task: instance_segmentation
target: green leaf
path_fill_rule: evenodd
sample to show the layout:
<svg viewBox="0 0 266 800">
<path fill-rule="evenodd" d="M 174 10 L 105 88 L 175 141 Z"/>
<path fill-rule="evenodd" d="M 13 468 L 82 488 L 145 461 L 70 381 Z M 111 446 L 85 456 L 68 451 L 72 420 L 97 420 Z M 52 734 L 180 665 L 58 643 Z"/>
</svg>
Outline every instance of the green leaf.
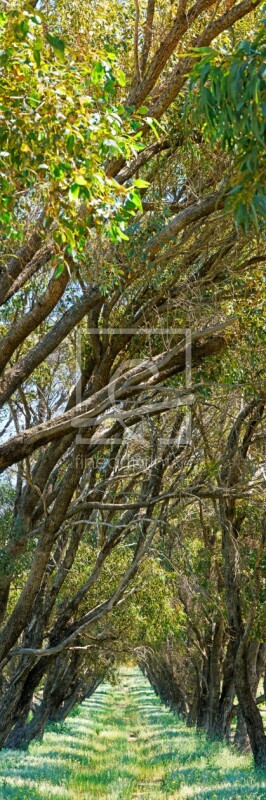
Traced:
<svg viewBox="0 0 266 800">
<path fill-rule="evenodd" d="M 69 134 L 67 138 L 67 140 L 66 144 L 68 153 L 71 153 L 73 150 L 74 145 L 75 141 L 75 138 L 73 134 Z"/>
<path fill-rule="evenodd" d="M 108 45 L 103 48 L 107 50 L 107 54 L 108 60 L 114 60 L 112 61 L 116 60 L 117 57 L 115 53 L 111 51 L 108 50 Z"/>
<path fill-rule="evenodd" d="M 74 235 L 72 231 L 68 229 L 65 231 L 67 240 L 71 247 L 71 248 L 75 249 L 76 244 Z"/>
<path fill-rule="evenodd" d="M 33 56 L 35 61 L 38 68 L 40 67 L 41 63 L 40 51 L 38 49 L 34 49 L 33 52 Z"/>
<path fill-rule="evenodd" d="M 76 175 L 75 178 L 75 184 L 77 184 L 79 186 L 87 186 L 87 181 L 83 175 Z"/>
<path fill-rule="evenodd" d="M 70 200 L 74 200 L 78 199 L 80 192 L 80 186 L 75 182 L 70 186 L 69 191 L 69 196 Z"/>
<path fill-rule="evenodd" d="M 130 194 L 130 199 L 133 203 L 136 208 L 138 208 L 143 214 L 143 208 L 141 198 L 138 192 L 136 191 L 132 191 Z"/>
<path fill-rule="evenodd" d="M 154 122 L 152 118 L 150 117 L 146 117 L 146 121 L 149 126 L 153 132 L 157 140 L 160 141 L 160 138 Z"/>
<path fill-rule="evenodd" d="M 59 61 L 63 62 L 64 61 L 65 41 L 60 38 L 47 33 L 46 38 L 48 42 L 54 50 L 55 54 Z"/>
<path fill-rule="evenodd" d="M 54 277 L 55 279 L 59 277 L 62 273 L 65 267 L 65 266 L 64 262 L 60 262 L 54 274 Z"/>
<path fill-rule="evenodd" d="M 150 186 L 150 183 L 142 179 L 137 179 L 135 180 L 134 181 L 134 186 L 136 186 L 138 188 L 146 188 Z"/>
<path fill-rule="evenodd" d="M 43 43 L 41 37 L 37 37 L 34 43 L 34 49 L 40 51 L 42 50 Z"/>
<path fill-rule="evenodd" d="M 118 69 L 116 73 L 117 80 L 120 86 L 123 87 L 126 85 L 126 78 L 124 72 L 120 69 Z"/>
<path fill-rule="evenodd" d="M 96 84 L 100 82 L 105 74 L 105 71 L 103 66 L 101 62 L 96 62 L 93 67 L 91 75 L 91 78 L 92 82 Z"/>
<path fill-rule="evenodd" d="M 120 226 L 118 228 L 119 239 L 120 237 L 122 240 L 126 240 L 129 241 L 129 237 L 123 232 Z"/>
</svg>

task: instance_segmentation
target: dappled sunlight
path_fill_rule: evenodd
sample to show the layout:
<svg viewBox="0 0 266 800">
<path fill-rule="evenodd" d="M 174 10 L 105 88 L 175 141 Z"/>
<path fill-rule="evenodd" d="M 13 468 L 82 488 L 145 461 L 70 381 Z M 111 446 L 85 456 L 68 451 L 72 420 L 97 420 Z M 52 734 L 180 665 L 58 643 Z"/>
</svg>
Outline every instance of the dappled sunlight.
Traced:
<svg viewBox="0 0 266 800">
<path fill-rule="evenodd" d="M 16 753 L 9 750 L 0 754 L 1 777 L 0 782 L 0 800 L 81 800 L 150 800 L 264 800 L 266 793 L 266 782 L 253 770 L 250 756 L 239 756 L 233 749 L 215 742 L 208 741 L 204 735 L 196 733 L 161 705 L 159 700 L 140 673 L 134 669 L 126 669 L 121 674 L 121 683 L 117 686 L 104 687 L 97 691 L 92 699 L 83 703 L 78 714 L 71 717 L 62 725 L 53 723 L 47 731 L 42 742 L 30 746 L 29 751 Z"/>
</svg>

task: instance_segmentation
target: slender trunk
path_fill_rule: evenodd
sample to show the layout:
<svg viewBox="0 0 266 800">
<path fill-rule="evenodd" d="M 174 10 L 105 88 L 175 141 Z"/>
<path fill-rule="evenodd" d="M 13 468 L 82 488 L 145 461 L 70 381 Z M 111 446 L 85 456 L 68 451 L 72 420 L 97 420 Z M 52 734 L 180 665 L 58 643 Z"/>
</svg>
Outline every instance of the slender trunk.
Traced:
<svg viewBox="0 0 266 800">
<path fill-rule="evenodd" d="M 209 693 L 208 725 L 208 731 L 210 735 L 212 734 L 214 722 L 219 704 L 220 695 L 221 673 L 223 643 L 224 631 L 224 622 L 222 617 L 215 625 L 210 657 L 210 670 Z"/>
<path fill-rule="evenodd" d="M 213 721 L 211 735 L 220 739 L 228 738 L 228 730 L 230 726 L 230 718 L 235 694 L 234 675 L 235 644 L 233 639 L 231 637 L 228 643 L 223 666 L 223 680 L 221 693 Z"/>
<path fill-rule="evenodd" d="M 189 711 L 187 717 L 187 723 L 189 727 L 195 726 L 197 721 L 199 705 L 200 695 L 200 684 L 199 669 L 197 665 L 195 665 L 195 675 L 196 679 L 195 684 L 192 701 L 189 707 Z"/>
<path fill-rule="evenodd" d="M 209 710 L 209 699 L 210 677 L 210 650 L 211 646 L 210 633 L 208 632 L 205 644 L 205 654 L 202 671 L 200 683 L 200 691 L 198 707 L 197 720 L 197 728 L 202 729 L 208 730 Z"/>
</svg>

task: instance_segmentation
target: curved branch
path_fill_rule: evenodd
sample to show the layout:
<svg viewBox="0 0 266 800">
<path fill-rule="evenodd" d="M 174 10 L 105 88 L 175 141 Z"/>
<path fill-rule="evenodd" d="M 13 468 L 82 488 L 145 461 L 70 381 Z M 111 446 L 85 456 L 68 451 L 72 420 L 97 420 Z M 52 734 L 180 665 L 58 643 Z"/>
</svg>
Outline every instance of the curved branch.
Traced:
<svg viewBox="0 0 266 800">
<path fill-rule="evenodd" d="M 152 42 L 152 32 L 155 7 L 155 0 L 148 0 L 146 20 L 145 23 L 145 31 L 144 40 L 141 57 L 141 65 L 140 63 L 141 75 L 144 74 Z"/>
</svg>

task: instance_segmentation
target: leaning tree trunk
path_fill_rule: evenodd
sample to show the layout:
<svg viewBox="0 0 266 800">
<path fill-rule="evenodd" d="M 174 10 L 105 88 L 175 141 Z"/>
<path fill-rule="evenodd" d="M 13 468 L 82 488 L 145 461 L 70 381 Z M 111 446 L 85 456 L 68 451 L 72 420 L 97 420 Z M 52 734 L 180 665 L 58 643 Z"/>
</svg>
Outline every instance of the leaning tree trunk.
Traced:
<svg viewBox="0 0 266 800">
<path fill-rule="evenodd" d="M 21 748 L 21 743 L 25 726 L 31 706 L 31 699 L 24 709 L 17 722 L 6 739 L 5 743 L 5 747 L 9 749 L 16 749 Z"/>
<path fill-rule="evenodd" d="M 43 676 L 46 672 L 49 665 L 49 660 L 53 657 L 39 659 L 39 662 L 34 667 L 32 657 L 22 657 L 16 670 L 13 674 L 9 685 L 1 699 L 0 714 L 0 748 L 5 746 L 10 732 L 20 719 L 26 708 L 28 709 L 33 699 L 33 696 Z"/>
<path fill-rule="evenodd" d="M 188 707 L 186 697 L 176 673 L 175 659 L 172 653 L 166 650 L 165 654 L 156 655 L 150 651 L 145 655 L 144 664 L 144 672 L 155 691 L 165 705 L 169 706 L 173 710 L 180 715 L 186 717 L 188 712 Z"/>
<path fill-rule="evenodd" d="M 44 732 L 45 726 L 50 714 L 51 709 L 53 705 L 55 697 L 60 694 L 68 665 L 67 663 L 66 654 L 63 653 L 60 657 L 54 658 L 51 662 L 46 664 L 48 669 L 44 687 L 42 700 L 35 710 L 32 719 L 29 721 L 25 718 L 23 709 L 24 724 L 17 727 L 16 734 L 13 745 L 18 749 L 25 749 L 33 739 L 42 737 Z M 32 701 L 32 692 L 34 680 L 29 688 L 29 696 Z M 45 657 L 39 661 L 45 661 Z M 36 681 L 38 678 L 38 674 L 36 674 Z M 8 745 L 8 738 L 5 744 Z"/>
<path fill-rule="evenodd" d="M 96 678 L 88 684 L 87 680 L 80 680 L 75 688 L 72 693 L 62 704 L 57 710 L 56 716 L 52 716 L 50 715 L 49 719 L 59 722 L 64 721 L 74 708 L 76 705 L 81 704 L 84 700 L 89 698 L 95 691 L 98 686 L 99 686 L 103 679 L 103 675 L 100 677 Z"/>
<path fill-rule="evenodd" d="M 266 650 L 266 646 L 253 639 L 252 638 L 247 648 L 247 665 L 250 687 L 254 700 L 256 700 L 257 691 L 260 679 L 262 678 L 265 666 Z M 246 723 L 244 717 L 240 708 L 239 707 L 237 715 L 237 723 L 234 741 L 237 748 L 243 752 L 248 752 L 250 749 L 250 743 Z"/>
<path fill-rule="evenodd" d="M 261 768 L 266 769 L 266 737 L 264 731 L 263 721 L 257 705 L 252 693 L 249 680 L 247 647 L 245 641 L 242 640 L 239 646 L 236 660 L 235 673 L 235 678 L 236 690 L 241 710 L 245 721 L 256 766 Z"/>
</svg>

